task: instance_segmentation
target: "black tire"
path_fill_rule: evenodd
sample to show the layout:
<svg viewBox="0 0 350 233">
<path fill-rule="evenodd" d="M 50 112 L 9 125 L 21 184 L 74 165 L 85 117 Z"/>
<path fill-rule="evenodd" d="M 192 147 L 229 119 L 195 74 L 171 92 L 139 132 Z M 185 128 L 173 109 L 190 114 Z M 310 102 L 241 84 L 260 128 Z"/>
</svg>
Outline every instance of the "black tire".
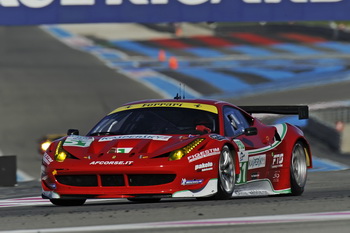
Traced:
<svg viewBox="0 0 350 233">
<path fill-rule="evenodd" d="M 231 151 L 229 150 L 228 146 L 224 146 L 222 149 L 220 156 L 218 167 L 218 191 L 214 196 L 215 199 L 222 200 L 230 199 L 231 198 L 234 191 L 235 183 L 236 179 L 234 158 Z"/>
<path fill-rule="evenodd" d="M 55 205 L 60 206 L 79 206 L 83 205 L 86 201 L 86 199 L 50 199 L 50 202 Z"/>
<path fill-rule="evenodd" d="M 155 203 L 160 201 L 162 199 L 160 198 L 128 198 L 126 199 L 132 202 L 143 203 Z"/>
<path fill-rule="evenodd" d="M 291 160 L 290 169 L 291 195 L 295 196 L 299 196 L 303 193 L 307 178 L 307 167 L 306 160 L 305 147 L 301 142 L 297 142 L 294 146 L 293 148 Z"/>
</svg>

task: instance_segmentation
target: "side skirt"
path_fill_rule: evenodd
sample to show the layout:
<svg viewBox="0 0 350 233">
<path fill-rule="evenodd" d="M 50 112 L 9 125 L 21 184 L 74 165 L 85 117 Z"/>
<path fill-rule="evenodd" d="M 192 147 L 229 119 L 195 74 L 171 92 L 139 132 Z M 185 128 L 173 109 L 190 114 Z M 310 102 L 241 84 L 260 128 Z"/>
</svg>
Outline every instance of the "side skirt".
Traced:
<svg viewBox="0 0 350 233">
<path fill-rule="evenodd" d="M 291 193 L 291 188 L 279 190 L 274 190 L 271 181 L 268 179 L 262 179 L 260 180 L 255 180 L 246 182 L 248 183 L 236 185 L 232 197 L 238 197 L 259 196 L 265 196 L 272 195 L 287 194 Z"/>
</svg>

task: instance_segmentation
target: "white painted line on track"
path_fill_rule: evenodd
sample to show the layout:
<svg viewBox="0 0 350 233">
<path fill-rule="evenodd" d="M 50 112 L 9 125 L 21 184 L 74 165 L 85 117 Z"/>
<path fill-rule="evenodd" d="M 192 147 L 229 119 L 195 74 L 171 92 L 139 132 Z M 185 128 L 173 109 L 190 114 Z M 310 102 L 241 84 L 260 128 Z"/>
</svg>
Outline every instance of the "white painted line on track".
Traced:
<svg viewBox="0 0 350 233">
<path fill-rule="evenodd" d="M 332 212 L 310 213 L 300 214 L 280 215 L 245 217 L 211 219 L 197 220 L 181 221 L 161 222 L 128 224 L 93 226 L 75 227 L 53 228 L 40 229 L 22 230 L 0 231 L 0 233 L 6 232 L 13 233 L 35 233 L 39 232 L 41 233 L 64 232 L 90 232 L 113 231 L 138 230 L 180 228 L 191 228 L 207 226 L 213 227 L 218 226 L 231 226 L 236 225 L 259 224 L 293 223 L 302 222 L 336 221 L 337 220 L 350 220 L 350 211 L 341 211 L 337 212 Z"/>
<path fill-rule="evenodd" d="M 12 199 L 0 200 L 0 208 L 5 207 L 11 207 L 28 206 L 47 205 L 51 204 L 52 203 L 48 200 L 37 197 L 28 197 L 26 198 L 16 198 Z"/>
</svg>

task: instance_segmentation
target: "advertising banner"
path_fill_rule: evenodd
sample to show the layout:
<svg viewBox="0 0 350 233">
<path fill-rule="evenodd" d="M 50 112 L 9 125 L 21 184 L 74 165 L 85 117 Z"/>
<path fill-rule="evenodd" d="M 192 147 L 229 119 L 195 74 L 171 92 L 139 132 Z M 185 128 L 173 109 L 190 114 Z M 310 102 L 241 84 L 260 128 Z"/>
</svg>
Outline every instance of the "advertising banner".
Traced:
<svg viewBox="0 0 350 233">
<path fill-rule="evenodd" d="M 271 22 L 276 21 L 280 22 L 285 21 L 350 20 L 350 0 L 0 0 L 0 25 L 24 25 L 47 24 L 80 23 L 113 22 L 129 22 L 150 23 L 173 22 L 257 22 L 262 21 Z"/>
</svg>

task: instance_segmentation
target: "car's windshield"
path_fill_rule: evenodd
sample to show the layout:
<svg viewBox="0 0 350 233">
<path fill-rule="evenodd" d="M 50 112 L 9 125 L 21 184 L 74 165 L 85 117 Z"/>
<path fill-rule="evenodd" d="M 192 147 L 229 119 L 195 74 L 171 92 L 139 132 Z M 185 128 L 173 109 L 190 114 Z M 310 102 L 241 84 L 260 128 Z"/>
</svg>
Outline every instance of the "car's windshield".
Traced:
<svg viewBox="0 0 350 233">
<path fill-rule="evenodd" d="M 214 133 L 218 133 L 218 119 L 217 114 L 201 110 L 182 108 L 166 108 L 161 107 L 157 108 L 146 108 L 121 111 L 107 116 L 100 121 L 87 135 L 108 135 L 131 134 L 196 134 L 201 133 L 195 128 L 199 125 L 204 126 Z"/>
</svg>

